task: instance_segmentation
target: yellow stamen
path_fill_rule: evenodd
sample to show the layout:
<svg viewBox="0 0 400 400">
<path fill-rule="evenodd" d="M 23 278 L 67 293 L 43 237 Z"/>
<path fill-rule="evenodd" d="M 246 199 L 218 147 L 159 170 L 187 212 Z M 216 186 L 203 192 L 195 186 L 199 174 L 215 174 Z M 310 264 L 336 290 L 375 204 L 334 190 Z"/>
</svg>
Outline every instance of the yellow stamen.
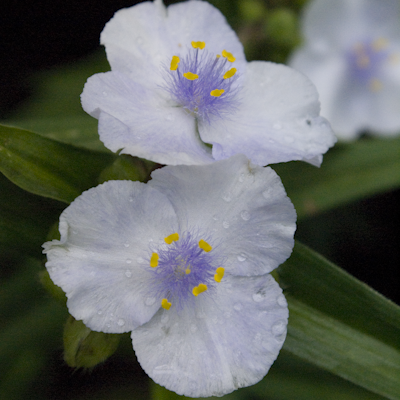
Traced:
<svg viewBox="0 0 400 400">
<path fill-rule="evenodd" d="M 150 265 L 153 269 L 154 268 L 158 266 L 159 255 L 156 253 L 152 253 L 152 255 L 150 261 Z"/>
<path fill-rule="evenodd" d="M 178 56 L 173 56 L 171 61 L 170 70 L 177 70 L 179 62 L 180 62 L 180 60 Z"/>
<path fill-rule="evenodd" d="M 228 52 L 225 50 L 222 51 L 222 56 L 226 58 L 229 62 L 233 62 L 237 59 L 231 54 L 233 53 Z"/>
<path fill-rule="evenodd" d="M 382 37 L 377 39 L 372 42 L 372 46 L 373 50 L 377 52 L 382 50 L 386 48 L 388 45 L 388 40 L 385 38 Z"/>
<path fill-rule="evenodd" d="M 216 269 L 216 274 L 214 276 L 214 280 L 217 282 L 221 282 L 222 279 L 224 275 L 224 271 L 225 271 L 223 267 L 220 267 Z"/>
<path fill-rule="evenodd" d="M 162 309 L 163 308 L 167 310 L 169 310 L 172 304 L 170 303 L 172 302 L 167 302 L 169 301 L 165 298 L 163 298 L 161 302 Z"/>
<path fill-rule="evenodd" d="M 201 239 L 199 242 L 199 247 L 205 251 L 206 252 L 210 252 L 212 250 L 212 246 L 210 245 L 205 241 Z"/>
<path fill-rule="evenodd" d="M 170 245 L 174 241 L 178 241 L 179 239 L 179 235 L 178 233 L 174 233 L 164 238 L 165 242 Z"/>
<path fill-rule="evenodd" d="M 217 53 L 216 58 L 220 58 L 222 56 L 218 54 Z"/>
<path fill-rule="evenodd" d="M 191 72 L 187 72 L 183 74 L 184 77 L 189 80 L 194 80 L 198 79 L 199 76 L 198 75 Z"/>
<path fill-rule="evenodd" d="M 192 291 L 193 295 L 197 297 L 199 294 L 204 292 L 208 289 L 206 284 L 199 284 L 198 286 L 194 287 Z"/>
<path fill-rule="evenodd" d="M 204 49 L 206 44 L 204 43 L 206 42 L 199 41 L 195 42 L 197 41 L 192 41 L 191 43 L 194 49 L 195 48 Z"/>
<path fill-rule="evenodd" d="M 214 89 L 216 90 L 212 90 L 210 93 L 211 96 L 215 97 L 219 97 L 224 93 L 224 89 Z"/>
<path fill-rule="evenodd" d="M 237 69 L 236 68 L 232 68 L 226 72 L 223 77 L 224 79 L 228 79 L 234 76 L 237 71 Z"/>
<path fill-rule="evenodd" d="M 378 92 L 383 89 L 382 88 L 383 86 L 381 81 L 376 78 L 372 78 L 369 83 L 369 87 L 372 92 Z"/>
<path fill-rule="evenodd" d="M 187 275 L 191 273 L 191 271 L 188 267 L 185 271 L 185 272 Z"/>
</svg>

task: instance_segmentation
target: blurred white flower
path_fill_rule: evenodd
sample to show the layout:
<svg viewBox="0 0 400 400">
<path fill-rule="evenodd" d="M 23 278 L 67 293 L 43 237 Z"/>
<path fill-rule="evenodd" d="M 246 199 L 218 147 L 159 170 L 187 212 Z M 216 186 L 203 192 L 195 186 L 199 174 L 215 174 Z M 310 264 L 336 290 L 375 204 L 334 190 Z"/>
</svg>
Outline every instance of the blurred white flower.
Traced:
<svg viewBox="0 0 400 400">
<path fill-rule="evenodd" d="M 304 45 L 294 53 L 288 64 L 307 75 L 317 87 L 321 102 L 321 114 L 328 118 L 335 132 L 340 139 L 348 140 L 356 138 L 361 132 L 366 131 L 379 135 L 397 135 L 400 131 L 400 5 L 398 0 L 314 0 L 309 3 L 305 10 L 303 22 Z"/>
</svg>

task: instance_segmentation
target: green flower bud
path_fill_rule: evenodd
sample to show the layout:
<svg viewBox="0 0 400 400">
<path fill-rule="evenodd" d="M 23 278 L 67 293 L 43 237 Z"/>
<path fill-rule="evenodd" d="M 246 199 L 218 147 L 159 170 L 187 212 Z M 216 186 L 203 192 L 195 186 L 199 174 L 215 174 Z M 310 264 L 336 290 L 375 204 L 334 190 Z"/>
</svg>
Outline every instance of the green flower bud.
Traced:
<svg viewBox="0 0 400 400">
<path fill-rule="evenodd" d="M 92 331 L 84 325 L 82 321 L 75 320 L 71 315 L 67 321 L 64 330 L 63 340 L 64 344 L 64 360 L 70 367 L 81 368 L 91 368 L 104 361 L 113 354 L 116 350 L 120 341 L 121 335 L 117 334 L 110 334 Z"/>
</svg>

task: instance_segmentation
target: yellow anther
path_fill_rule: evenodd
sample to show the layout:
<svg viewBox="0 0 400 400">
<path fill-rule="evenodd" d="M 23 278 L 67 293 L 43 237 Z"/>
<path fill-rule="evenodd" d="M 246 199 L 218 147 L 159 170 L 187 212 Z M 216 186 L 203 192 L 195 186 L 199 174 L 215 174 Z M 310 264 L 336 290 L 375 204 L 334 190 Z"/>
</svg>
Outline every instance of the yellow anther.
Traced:
<svg viewBox="0 0 400 400">
<path fill-rule="evenodd" d="M 179 62 L 180 62 L 180 58 L 177 56 L 173 56 L 171 61 L 170 70 L 177 70 Z"/>
<path fill-rule="evenodd" d="M 383 89 L 382 88 L 383 86 L 381 81 L 376 78 L 372 78 L 369 83 L 369 87 L 372 92 L 378 92 Z"/>
<path fill-rule="evenodd" d="M 174 241 L 178 241 L 179 239 L 179 235 L 178 233 L 174 233 L 164 238 L 165 242 L 170 245 Z"/>
<path fill-rule="evenodd" d="M 228 52 L 225 50 L 222 51 L 222 56 L 226 58 L 229 62 L 233 62 L 237 59 L 231 54 L 233 53 Z"/>
<path fill-rule="evenodd" d="M 192 291 L 193 295 L 197 297 L 199 294 L 204 292 L 208 289 L 206 284 L 199 284 L 198 286 L 194 287 Z"/>
<path fill-rule="evenodd" d="M 237 69 L 236 68 L 232 68 L 226 72 L 223 77 L 224 79 L 228 79 L 234 76 L 237 71 Z"/>
<path fill-rule="evenodd" d="M 172 304 L 165 298 L 163 298 L 161 302 L 162 309 L 163 308 L 167 310 L 169 310 Z"/>
<path fill-rule="evenodd" d="M 158 266 L 159 255 L 156 253 L 152 253 L 152 255 L 150 259 L 150 265 L 153 269 L 154 268 Z"/>
<path fill-rule="evenodd" d="M 220 58 L 222 56 L 218 54 L 217 53 L 216 58 Z"/>
<path fill-rule="evenodd" d="M 216 274 L 214 276 L 214 280 L 217 282 L 221 282 L 222 278 L 223 278 L 225 269 L 222 267 L 220 267 L 216 269 Z"/>
<path fill-rule="evenodd" d="M 388 45 L 388 40 L 385 38 L 382 37 L 377 39 L 372 42 L 372 46 L 373 50 L 377 52 L 382 50 L 386 48 Z"/>
<path fill-rule="evenodd" d="M 210 252 L 212 250 L 212 246 L 207 243 L 207 242 L 202 239 L 199 242 L 199 247 L 205 251 L 206 252 Z"/>
<path fill-rule="evenodd" d="M 185 272 L 187 275 L 191 273 L 191 271 L 188 267 L 185 271 Z"/>
<path fill-rule="evenodd" d="M 360 54 L 357 58 L 356 63 L 359 68 L 364 69 L 368 67 L 370 63 L 370 61 L 369 57 L 365 54 Z"/>
<path fill-rule="evenodd" d="M 204 43 L 206 42 L 199 41 L 195 42 L 197 41 L 192 41 L 191 43 L 194 49 L 195 48 L 204 49 L 206 44 Z"/>
<path fill-rule="evenodd" d="M 189 80 L 194 80 L 198 79 L 199 76 L 198 75 L 191 72 L 187 72 L 183 74 L 184 77 Z"/>
<path fill-rule="evenodd" d="M 219 97 L 224 93 L 224 89 L 214 89 L 216 90 L 212 90 L 210 93 L 211 96 L 215 97 Z"/>
</svg>

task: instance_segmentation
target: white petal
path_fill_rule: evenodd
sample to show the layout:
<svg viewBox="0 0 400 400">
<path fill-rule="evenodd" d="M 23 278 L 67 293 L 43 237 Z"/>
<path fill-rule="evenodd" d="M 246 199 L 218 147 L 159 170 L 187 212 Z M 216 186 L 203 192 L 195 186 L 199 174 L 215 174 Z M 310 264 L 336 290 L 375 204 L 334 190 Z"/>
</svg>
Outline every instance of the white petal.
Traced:
<svg viewBox="0 0 400 400">
<path fill-rule="evenodd" d="M 238 153 L 245 154 L 254 164 L 263 165 L 294 160 L 307 160 L 323 154 L 334 144 L 336 140 L 332 131 L 326 120 L 319 116 L 319 104 L 317 91 L 314 86 L 305 76 L 294 70 L 283 65 L 266 62 L 250 62 L 246 72 L 244 85 L 239 95 L 241 104 L 230 115 L 223 119 L 215 119 L 209 124 L 203 124 L 199 125 L 200 136 L 205 142 L 213 144 L 213 155 L 215 159 L 223 159 Z"/>
<path fill-rule="evenodd" d="M 115 152 L 122 148 L 122 152 L 165 164 L 204 164 L 212 161 L 210 151 L 198 137 L 195 125 L 195 119 L 186 113 L 182 108 L 169 106 L 161 91 L 155 87 L 151 90 L 132 80 L 124 74 L 117 72 L 109 72 L 92 76 L 87 82 L 81 97 L 84 110 L 99 120 L 99 135 L 105 146 Z"/>
<path fill-rule="evenodd" d="M 162 241 L 164 237 L 175 231 L 177 223 L 175 213 L 166 197 L 143 183 L 127 181 L 110 181 L 84 192 L 60 216 L 60 227 L 61 239 L 45 243 L 44 247 L 48 260 L 46 266 L 54 283 L 62 288 L 68 297 L 68 309 L 75 318 L 81 320 L 92 330 L 115 333 L 127 332 L 148 321 L 160 307 L 160 299 L 153 299 L 146 284 L 149 274 L 144 267 L 144 263 L 148 262 L 151 254 L 150 244 Z"/>
<path fill-rule="evenodd" d="M 286 194 L 280 179 L 272 169 L 250 165 L 248 160 L 241 154 L 227 160 L 216 162 L 208 166 L 189 166 L 167 167 L 153 172 L 152 179 L 148 184 L 165 194 L 172 203 L 180 222 L 180 229 L 196 230 L 202 235 L 212 238 L 213 244 L 218 244 L 213 251 L 215 255 L 226 260 L 226 266 L 231 274 L 246 275 L 260 275 L 271 271 L 287 259 L 291 253 L 293 247 L 296 216 L 294 208 Z"/>
<path fill-rule="evenodd" d="M 263 378 L 276 358 L 285 338 L 288 313 L 287 304 L 280 288 L 270 275 L 254 277 L 225 277 L 212 293 L 207 292 L 200 294 L 196 301 L 196 309 L 185 309 L 178 313 L 173 307 L 169 310 L 161 310 L 146 324 L 134 330 L 131 335 L 134 349 L 142 367 L 154 381 L 179 394 L 191 397 L 221 396 L 239 388 L 254 384 Z"/>
<path fill-rule="evenodd" d="M 245 60 L 243 48 L 236 35 L 227 23 L 223 15 L 214 7 L 206 2 L 190 1 L 172 5 L 166 9 L 160 2 L 146 2 L 118 11 L 106 25 L 101 36 L 101 43 L 106 46 L 107 56 L 113 70 L 118 70 L 126 73 L 131 72 L 134 77 L 140 81 L 148 79 L 148 75 L 153 74 L 164 64 L 168 64 L 173 56 L 190 46 L 192 41 L 205 41 L 208 50 L 219 54 L 224 49 L 233 53 L 239 62 Z"/>
</svg>

